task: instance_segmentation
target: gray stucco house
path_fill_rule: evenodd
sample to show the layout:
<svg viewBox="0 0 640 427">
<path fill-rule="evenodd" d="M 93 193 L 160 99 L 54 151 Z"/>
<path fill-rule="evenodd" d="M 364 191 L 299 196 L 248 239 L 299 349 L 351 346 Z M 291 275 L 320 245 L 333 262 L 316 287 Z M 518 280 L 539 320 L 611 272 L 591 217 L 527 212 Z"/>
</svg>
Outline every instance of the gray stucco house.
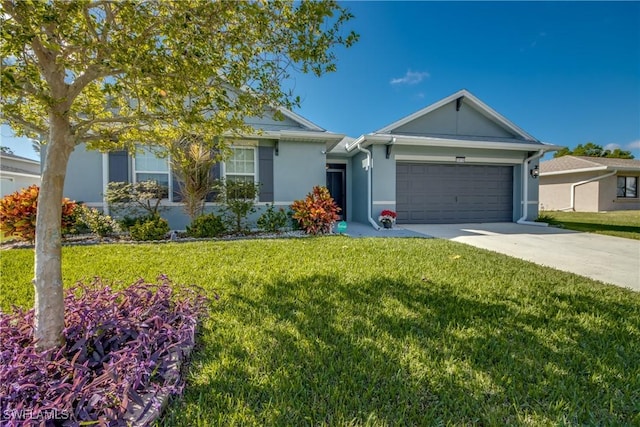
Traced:
<svg viewBox="0 0 640 427">
<path fill-rule="evenodd" d="M 378 226 L 376 219 L 382 209 L 396 210 L 399 223 L 439 223 L 527 221 L 537 218 L 538 200 L 538 185 L 530 172 L 537 170 L 538 160 L 544 153 L 560 148 L 539 141 L 493 110 L 466 90 L 462 90 L 375 132 L 352 138 L 325 130 L 291 111 L 280 109 L 285 119 L 280 121 L 269 117 L 247 120 L 253 127 L 262 131 L 232 142 L 233 156 L 213 171 L 218 177 L 249 176 L 262 185 L 257 206 L 273 203 L 277 207 L 288 207 L 294 200 L 303 198 L 316 185 L 326 185 L 341 208 L 344 219 Z M 88 151 L 79 145 L 71 156 L 64 193 L 68 197 L 104 209 L 103 196 L 108 182 L 156 179 L 169 186 L 169 198 L 163 202 L 168 208 L 163 215 L 174 229 L 184 229 L 188 222 L 176 191 L 177 185 L 165 159 L 158 159 L 150 152 L 144 152 L 133 158 L 125 152 L 103 153 Z M 215 210 L 215 203 L 207 203 L 207 210 Z"/>
</svg>

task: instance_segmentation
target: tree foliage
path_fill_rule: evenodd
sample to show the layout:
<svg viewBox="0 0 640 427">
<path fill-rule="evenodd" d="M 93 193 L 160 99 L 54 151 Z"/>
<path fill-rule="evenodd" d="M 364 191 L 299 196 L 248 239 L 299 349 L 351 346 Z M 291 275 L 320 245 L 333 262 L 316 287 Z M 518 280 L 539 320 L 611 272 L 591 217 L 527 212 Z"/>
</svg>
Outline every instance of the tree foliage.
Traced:
<svg viewBox="0 0 640 427">
<path fill-rule="evenodd" d="M 583 145 L 581 143 L 572 150 L 566 147 L 554 153 L 554 158 L 556 158 L 568 155 L 579 156 L 612 158 L 633 159 L 634 157 L 630 151 L 621 150 L 620 148 L 615 148 L 614 150 L 604 149 L 602 146 L 589 142 Z"/>
<path fill-rule="evenodd" d="M 35 256 L 36 320 L 34 338 L 39 348 L 49 348 L 61 344 L 64 321 L 61 264 L 60 204 L 68 160 L 76 145 L 84 143 L 89 147 L 106 150 L 148 143 L 166 145 L 183 134 L 219 135 L 249 131 L 243 120 L 248 116 L 259 116 L 273 105 L 292 107 L 300 101 L 281 84 L 293 69 L 320 75 L 336 69 L 335 47 L 352 45 L 358 37 L 353 33 L 343 34 L 344 24 L 353 16 L 335 1 L 309 2 L 276 1 L 264 2 L 185 0 L 109 1 L 65 1 L 1 0 L 0 35 L 2 121 L 8 123 L 17 135 L 46 141 L 38 215 Z"/>
</svg>

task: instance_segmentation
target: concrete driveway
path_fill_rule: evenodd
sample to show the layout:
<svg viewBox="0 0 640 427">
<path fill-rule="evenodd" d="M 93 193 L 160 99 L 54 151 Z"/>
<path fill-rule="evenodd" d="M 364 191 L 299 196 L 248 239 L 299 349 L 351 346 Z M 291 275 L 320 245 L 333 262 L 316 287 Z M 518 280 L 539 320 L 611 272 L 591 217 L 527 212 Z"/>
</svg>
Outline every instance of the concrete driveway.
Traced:
<svg viewBox="0 0 640 427">
<path fill-rule="evenodd" d="M 487 224 L 419 225 L 401 225 L 404 229 L 438 238 L 443 238 L 490 250 L 561 270 L 574 273 L 608 283 L 640 291 L 640 242 L 636 240 L 571 231 L 552 227 L 543 227 L 505 223 L 485 223 Z"/>
</svg>

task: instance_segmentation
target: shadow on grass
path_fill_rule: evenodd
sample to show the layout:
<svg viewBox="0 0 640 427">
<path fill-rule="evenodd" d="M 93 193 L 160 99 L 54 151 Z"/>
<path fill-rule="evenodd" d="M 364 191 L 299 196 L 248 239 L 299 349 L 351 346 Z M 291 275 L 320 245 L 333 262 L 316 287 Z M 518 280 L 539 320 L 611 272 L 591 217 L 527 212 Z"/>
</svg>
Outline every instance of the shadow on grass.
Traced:
<svg viewBox="0 0 640 427">
<path fill-rule="evenodd" d="M 266 284 L 251 292 L 238 289 L 214 313 L 202 347 L 194 357 L 185 398 L 173 404 L 162 422 L 166 425 L 316 425 L 551 424 L 630 425 L 640 422 L 637 403 L 640 399 L 640 320 L 635 303 L 622 298 L 605 304 L 596 296 L 549 290 L 544 301 L 532 307 L 525 301 L 510 299 L 490 302 L 470 292 L 465 293 L 444 283 L 421 282 L 404 283 L 383 278 L 348 283 L 335 276 L 312 275 L 296 282 L 282 281 Z"/>
</svg>

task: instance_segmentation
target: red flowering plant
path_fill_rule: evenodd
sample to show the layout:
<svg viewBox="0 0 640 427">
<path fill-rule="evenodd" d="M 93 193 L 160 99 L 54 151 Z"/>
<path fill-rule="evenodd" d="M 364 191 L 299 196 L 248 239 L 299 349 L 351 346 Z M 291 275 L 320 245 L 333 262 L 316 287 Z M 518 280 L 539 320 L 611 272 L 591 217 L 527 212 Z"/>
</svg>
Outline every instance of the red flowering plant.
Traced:
<svg viewBox="0 0 640 427">
<path fill-rule="evenodd" d="M 296 200 L 291 206 L 293 213 L 293 219 L 297 220 L 301 228 L 308 234 L 320 234 L 329 233 L 333 224 L 339 219 L 338 213 L 340 210 L 331 196 L 327 188 L 322 186 L 316 186 L 311 193 L 308 194 L 304 200 Z"/>
<path fill-rule="evenodd" d="M 35 239 L 35 232 L 37 208 L 37 204 L 39 193 L 39 186 L 33 185 L 19 190 L 0 199 L 0 231 L 6 236 L 33 242 Z M 63 233 L 67 231 L 75 224 L 76 220 L 74 213 L 78 205 L 75 201 L 65 198 L 61 201 L 62 207 L 61 224 Z"/>
<path fill-rule="evenodd" d="M 383 210 L 380 214 L 379 219 L 378 217 L 379 222 L 380 222 L 385 225 L 390 225 L 394 223 L 395 223 L 397 217 L 397 213 L 391 210 Z"/>
</svg>

